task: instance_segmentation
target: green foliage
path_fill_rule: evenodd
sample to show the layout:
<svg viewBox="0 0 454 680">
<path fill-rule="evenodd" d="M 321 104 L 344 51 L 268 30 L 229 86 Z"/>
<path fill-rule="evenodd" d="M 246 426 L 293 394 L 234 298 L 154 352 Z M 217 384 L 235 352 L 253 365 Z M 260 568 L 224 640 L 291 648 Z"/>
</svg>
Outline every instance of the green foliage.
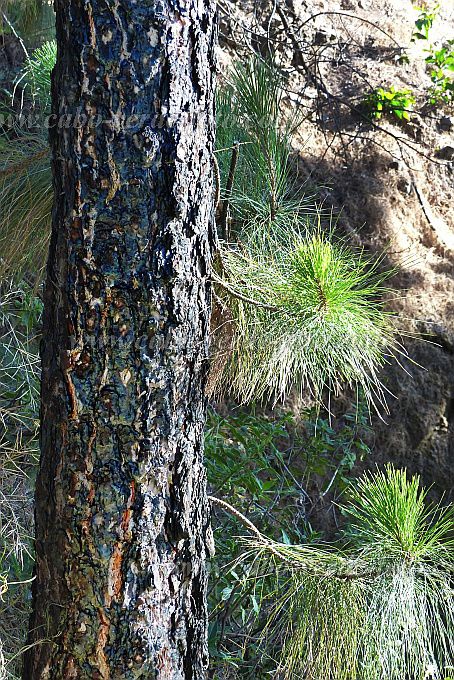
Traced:
<svg viewBox="0 0 454 680">
<path fill-rule="evenodd" d="M 231 164 L 232 149 L 238 144 L 239 158 L 235 169 L 233 190 L 228 198 L 234 230 L 240 234 L 248 234 L 252 231 L 267 229 L 271 225 L 284 225 L 294 220 L 297 215 L 313 210 L 313 199 L 305 197 L 303 191 L 297 187 L 291 172 L 290 158 L 292 134 L 298 123 L 295 119 L 286 120 L 283 107 L 283 80 L 277 69 L 256 58 L 235 66 L 230 78 L 230 83 L 220 89 L 217 98 L 217 145 L 221 179 L 221 199 L 226 200 L 226 187 Z"/>
<path fill-rule="evenodd" d="M 38 456 L 37 427 L 39 392 L 38 338 L 42 305 L 35 293 L 40 282 L 47 251 L 52 201 L 52 190 L 47 133 L 45 129 L 34 131 L 19 126 L 0 136 L 2 155 L 0 174 L 0 469 L 0 568 L 3 597 L 0 602 L 0 677 L 20 677 L 20 652 L 25 640 L 29 614 L 29 596 L 27 582 L 31 576 L 33 563 L 31 518 L 33 514 L 32 489 L 31 481 Z M 26 66 L 23 78 L 27 84 L 26 92 L 34 97 L 35 103 L 45 114 L 48 103 L 49 80 L 52 58 L 50 46 L 46 46 L 33 54 Z M 25 23 L 30 20 L 30 28 L 36 28 L 35 4 L 26 3 L 17 19 L 12 6 L 8 5 L 8 15 L 19 29 L 25 31 Z"/>
<path fill-rule="evenodd" d="M 0 170 L 0 251 L 2 255 L 0 262 L 0 277 L 12 277 L 17 280 L 25 276 L 32 277 L 36 286 L 40 283 L 44 270 L 50 233 L 51 215 L 53 196 L 47 129 L 42 128 L 35 132 L 19 127 L 11 132 L 0 137 L 2 144 L 2 160 Z M 56 42 L 51 40 L 36 50 L 26 62 L 19 82 L 24 81 L 34 102 L 43 114 L 47 114 L 50 100 L 50 75 L 56 59 Z"/>
<path fill-rule="evenodd" d="M 289 495 L 281 486 L 283 475 L 283 458 L 276 444 L 280 441 L 289 441 L 289 434 L 285 426 L 294 422 L 290 414 L 275 421 L 245 413 L 224 419 L 211 411 L 208 419 L 205 437 L 206 460 L 208 476 L 211 485 L 228 498 L 235 496 L 239 500 L 247 495 L 251 501 L 273 496 L 277 489 L 285 496 Z M 288 490 L 292 496 L 295 490 L 292 484 Z M 284 524 L 292 518 L 284 516 L 282 520 Z"/>
<path fill-rule="evenodd" d="M 293 417 L 289 414 L 274 419 L 241 412 L 225 419 L 211 410 L 208 417 L 205 438 L 205 453 L 209 485 L 216 495 L 233 503 L 237 509 L 247 514 L 264 531 L 279 540 L 303 541 L 311 530 L 305 519 L 306 493 L 298 480 L 301 476 L 297 459 L 292 455 L 299 442 Z M 216 557 L 211 563 L 210 616 L 209 641 L 212 663 L 217 667 L 226 664 L 231 668 L 240 664 L 242 677 L 246 676 L 258 658 L 258 639 L 252 633 L 262 599 L 274 587 L 272 579 L 258 587 L 249 578 L 252 566 L 243 562 L 233 569 L 232 562 L 241 555 L 242 545 L 239 537 L 245 531 L 237 517 L 221 512 L 214 525 Z M 248 642 L 248 652 L 245 658 L 244 635 L 251 634 Z"/>
<path fill-rule="evenodd" d="M 349 536 L 361 551 L 373 553 L 374 559 L 378 561 L 381 553 L 384 562 L 395 559 L 423 563 L 427 561 L 441 562 L 454 559 L 454 508 L 434 506 L 427 502 L 427 491 L 420 487 L 420 480 L 418 476 L 409 479 L 405 470 L 397 470 L 388 465 L 386 472 L 379 472 L 362 478 L 350 493 L 349 504 L 343 509 L 349 519 Z"/>
<path fill-rule="evenodd" d="M 35 26 L 43 6 L 43 2 L 40 0 L 0 0 L 0 13 L 5 12 L 10 20 L 20 32 L 28 34 L 33 27 Z M 2 33 L 9 32 L 10 28 L 7 22 L 6 23 L 0 14 L 0 30 Z"/>
<path fill-rule="evenodd" d="M 392 86 L 387 90 L 382 87 L 378 87 L 366 96 L 363 101 L 363 105 L 369 117 L 378 120 L 384 115 L 391 115 L 401 120 L 409 121 L 412 108 L 415 102 L 413 95 L 409 89 L 397 90 Z"/>
<path fill-rule="evenodd" d="M 417 40 L 428 40 L 430 30 L 435 20 L 439 13 L 440 8 L 440 4 L 437 4 L 431 9 L 426 5 L 414 8 L 420 12 L 420 13 L 415 22 L 415 28 L 412 35 L 411 41 L 414 42 Z"/>
<path fill-rule="evenodd" d="M 30 505 L 26 492 L 22 498 L 18 491 L 24 487 L 25 468 L 36 460 L 37 437 L 37 418 L 39 398 L 39 366 L 37 329 L 40 320 L 42 304 L 26 286 L 16 287 L 5 281 L 1 283 L 0 294 L 0 556 L 0 565 L 7 560 L 11 567 L 12 555 L 23 567 L 25 554 L 29 555 L 28 532 L 29 517 L 23 512 L 23 505 Z"/>
<path fill-rule="evenodd" d="M 452 75 L 454 71 L 454 38 L 439 49 L 431 48 L 425 62 L 430 65 L 430 74 L 433 85 L 429 93 L 429 103 L 436 105 L 441 103 L 446 104 L 450 104 L 454 102 L 454 79 Z"/>
<path fill-rule="evenodd" d="M 317 408 L 307 409 L 303 414 L 306 437 L 300 453 L 304 466 L 304 479 L 308 486 L 315 475 L 327 481 L 320 489 L 321 498 L 325 496 L 330 492 L 334 493 L 345 491 L 351 483 L 351 473 L 358 461 L 362 461 L 369 456 L 371 452 L 366 440 L 372 430 L 369 423 L 369 415 L 368 404 L 364 398 L 360 398 L 342 418 L 338 420 L 336 428 L 329 419 L 321 417 Z"/>
<path fill-rule="evenodd" d="M 284 677 L 308 677 L 316 679 L 347 680 L 398 680 L 404 678 L 425 678 L 429 669 L 435 669 L 435 677 L 452 666 L 454 658 L 454 593 L 452 587 L 454 572 L 454 509 L 427 504 L 427 492 L 420 487 L 419 476 L 409 480 L 405 472 L 388 467 L 386 471 L 364 477 L 345 502 L 344 511 L 349 519 L 348 542 L 343 548 L 280 544 L 273 541 L 250 541 L 249 560 L 254 553 L 257 565 L 264 558 L 268 570 L 277 570 L 277 584 L 267 632 L 267 641 L 283 647 L 280 669 Z"/>
<path fill-rule="evenodd" d="M 18 656 L 12 660 L 24 643 L 28 619 L 28 586 L 19 584 L 30 578 L 33 564 L 32 547 L 32 527 L 33 505 L 30 478 L 37 460 L 37 421 L 39 390 L 38 334 L 42 304 L 26 284 L 13 285 L 4 279 L 0 284 L 0 649 L 9 662 L 7 678 L 13 678 L 20 661 Z M 0 653 L 0 678 L 6 663 Z"/>
<path fill-rule="evenodd" d="M 51 77 L 52 71 L 55 65 L 57 56 L 57 45 L 55 40 L 46 42 L 34 51 L 26 61 L 23 73 L 23 79 L 31 91 L 33 101 L 37 103 L 42 111 L 47 112 L 50 106 Z"/>
<path fill-rule="evenodd" d="M 0 278 L 11 277 L 17 279 L 29 276 L 36 285 L 40 282 L 44 269 L 50 233 L 51 214 L 53 197 L 48 144 L 44 135 L 32 135 L 22 131 L 18 137 L 9 141 L 2 156 L 2 166 L 0 170 L 0 250 L 2 254 L 0 262 Z"/>
<path fill-rule="evenodd" d="M 21 423 L 22 427 L 34 429 L 31 423 L 35 420 L 38 406 L 39 388 L 38 384 L 39 370 L 39 359 L 37 353 L 37 330 L 42 308 L 41 302 L 24 283 L 20 288 L 5 281 L 1 283 L 0 308 L 0 425 L 7 429 L 11 420 Z"/>
<path fill-rule="evenodd" d="M 351 496 L 345 509 L 349 520 L 349 536 L 361 554 L 379 574 L 370 595 L 366 630 L 373 643 L 370 648 L 363 642 L 366 678 L 385 677 L 391 680 L 404 677 L 423 677 L 429 667 L 437 669 L 437 675 L 454 662 L 454 592 L 451 585 L 454 572 L 454 508 L 435 506 L 427 502 L 427 492 L 420 485 L 420 477 L 408 478 L 406 472 L 388 466 L 386 470 L 363 478 Z M 376 671 L 377 656 L 380 665 Z"/>
<path fill-rule="evenodd" d="M 426 52 L 428 55 L 425 60 L 430 69 L 430 76 L 433 84 L 428 93 L 428 102 L 435 106 L 442 104 L 451 104 L 454 100 L 454 81 L 452 75 L 454 68 L 454 49 L 453 51 L 454 40 L 447 41 L 440 47 L 431 46 Z M 431 10 L 427 6 L 417 7 L 420 12 L 419 16 L 415 23 L 415 30 L 412 36 L 412 42 L 419 40 L 428 40 L 430 30 L 440 10 L 440 4 L 436 4 Z"/>
<path fill-rule="evenodd" d="M 296 191 L 290 165 L 291 139 L 297 122 L 286 119 L 283 109 L 283 80 L 277 69 L 256 58 L 236 67 L 227 88 L 218 97 L 218 145 L 223 201 L 228 201 L 234 229 L 227 231 L 220 255 L 219 273 L 215 275 L 217 299 L 223 311 L 222 334 L 212 382 L 216 391 L 228 385 L 232 394 L 242 402 L 265 398 L 284 399 L 294 386 L 321 401 L 325 390 L 337 394 L 343 385 L 360 386 L 370 403 L 384 403 L 384 394 L 378 379 L 378 371 L 385 362 L 385 354 L 398 350 L 391 321 L 378 300 L 383 291 L 382 282 L 392 273 L 378 274 L 379 263 L 349 249 L 323 232 L 314 202 Z M 231 192 L 227 196 L 228 177 L 232 178 L 232 149 L 239 151 Z M 230 357 L 225 351 L 230 342 Z M 222 233 L 228 225 L 220 224 Z M 232 231 L 237 240 L 229 238 Z"/>
<path fill-rule="evenodd" d="M 0 33 L 10 33 L 14 30 L 18 34 L 28 43 L 36 44 L 47 39 L 53 38 L 55 34 L 55 16 L 53 10 L 53 4 L 52 0 L 0 0 Z"/>
<path fill-rule="evenodd" d="M 346 385 L 360 387 L 369 403 L 374 406 L 385 405 L 384 392 L 379 379 L 379 371 L 391 353 L 400 352 L 391 315 L 385 311 L 380 300 L 385 291 L 383 283 L 393 272 L 380 270 L 380 261 L 354 251 L 319 228 L 314 232 L 288 228 L 284 231 L 244 242 L 236 249 L 225 250 L 222 255 L 224 279 L 215 279 L 233 295 L 231 306 L 236 325 L 232 356 L 219 380 L 220 384 L 228 384 L 233 392 L 241 401 L 246 402 L 272 394 L 276 400 L 284 399 L 295 385 L 301 393 L 310 393 L 320 404 L 325 390 L 336 395 Z M 255 305 L 244 301 L 253 300 Z"/>
<path fill-rule="evenodd" d="M 314 410 L 305 412 L 302 427 L 290 413 L 272 418 L 241 412 L 225 417 L 209 412 L 206 433 L 206 462 L 210 487 L 216 496 L 233 504 L 237 510 L 247 515 L 261 532 L 285 544 L 312 543 L 320 537 L 312 526 L 312 514 L 319 512 L 320 504 L 324 497 L 333 498 L 349 484 L 348 474 L 356 457 L 361 458 L 370 451 L 362 438 L 368 434 L 367 406 L 360 400 L 358 408 L 354 407 L 339 422 L 336 428 Z M 267 617 L 276 588 L 275 573 L 264 570 L 256 580 L 256 555 L 238 561 L 244 549 L 240 536 L 246 532 L 238 517 L 216 509 L 214 532 L 217 556 L 211 561 L 210 618 L 210 653 L 214 669 L 234 671 L 242 678 L 266 678 L 276 664 L 274 642 L 264 650 L 260 645 L 260 639 L 266 626 Z"/>
</svg>

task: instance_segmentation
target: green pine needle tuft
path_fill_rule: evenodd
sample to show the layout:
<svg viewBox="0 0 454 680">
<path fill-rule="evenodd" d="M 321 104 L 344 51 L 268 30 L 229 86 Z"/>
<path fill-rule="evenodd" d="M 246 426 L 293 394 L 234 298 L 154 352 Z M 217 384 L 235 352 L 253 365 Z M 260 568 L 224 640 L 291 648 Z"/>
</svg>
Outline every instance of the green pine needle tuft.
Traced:
<svg viewBox="0 0 454 680">
<path fill-rule="evenodd" d="M 379 271 L 380 261 L 354 251 L 317 227 L 315 231 L 291 229 L 273 231 L 267 236 L 252 238 L 240 247 L 223 251 L 223 277 L 218 279 L 220 292 L 226 289 L 235 323 L 232 358 L 226 365 L 227 377 L 222 378 L 240 400 L 245 402 L 271 395 L 277 400 L 285 398 L 293 386 L 297 386 L 301 393 L 308 392 L 320 403 L 326 390 L 337 395 L 345 385 L 362 389 L 369 403 L 377 408 L 385 405 L 385 392 L 380 382 L 379 372 L 391 354 L 402 351 L 397 339 L 392 315 L 384 309 L 382 298 L 386 290 L 383 283 L 394 271 Z"/>
<path fill-rule="evenodd" d="M 51 214 L 53 198 L 49 147 L 46 129 L 31 133 L 19 127 L 16 131 L 16 136 L 11 139 L 4 134 L 0 139 L 3 153 L 0 171 L 0 276 L 17 279 L 25 276 L 35 284 L 39 284 L 44 272 L 51 227 Z M 18 82 L 24 82 L 28 87 L 33 99 L 43 113 L 47 113 L 50 103 L 50 89 L 51 73 L 56 61 L 56 41 L 49 41 L 34 51 L 25 64 L 22 76 Z"/>
<path fill-rule="evenodd" d="M 233 146 L 238 143 L 239 153 L 232 192 L 229 201 L 234 230 L 242 238 L 254 232 L 267 232 L 271 225 L 284 227 L 291 224 L 297 216 L 314 213 L 314 197 L 305 195 L 305 186 L 295 181 L 290 160 L 292 135 L 299 122 L 292 116 L 286 115 L 283 99 L 283 79 L 277 68 L 255 57 L 241 64 L 237 64 L 230 75 L 230 82 L 220 90 L 217 96 L 217 137 L 216 141 L 221 178 L 221 198 L 225 199 L 224 191 L 228 176 Z"/>
<path fill-rule="evenodd" d="M 376 556 L 381 549 L 386 560 L 392 555 L 398 558 L 406 558 L 413 562 L 442 557 L 438 552 L 442 544 L 442 551 L 454 559 L 454 509 L 434 506 L 427 502 L 427 491 L 420 487 L 420 480 L 418 476 L 409 479 L 405 470 L 397 470 L 388 465 L 385 472 L 379 472 L 362 478 L 350 495 L 349 504 L 344 508 L 349 520 L 349 533 L 353 542 L 364 550 L 371 550 Z"/>
<path fill-rule="evenodd" d="M 51 93 L 51 75 L 57 59 L 57 45 L 55 40 L 51 40 L 46 42 L 41 46 L 33 51 L 29 58 L 26 62 L 23 73 L 23 78 L 25 82 L 30 88 L 33 98 L 39 105 L 42 110 L 47 111 L 50 105 Z"/>
<path fill-rule="evenodd" d="M 384 471 L 363 477 L 344 508 L 350 520 L 348 531 L 349 543 L 343 550 L 318 546 L 292 546 L 263 539 L 250 541 L 246 558 L 254 560 L 258 570 L 270 573 L 270 561 L 277 574 L 277 581 L 264 641 L 281 650 L 279 672 L 286 678 L 306 678 L 314 680 L 423 680 L 428 677 L 443 678 L 454 664 L 454 507 L 443 508 L 427 504 L 427 492 L 420 487 L 419 477 L 408 478 L 406 472 L 389 467 Z"/>
</svg>

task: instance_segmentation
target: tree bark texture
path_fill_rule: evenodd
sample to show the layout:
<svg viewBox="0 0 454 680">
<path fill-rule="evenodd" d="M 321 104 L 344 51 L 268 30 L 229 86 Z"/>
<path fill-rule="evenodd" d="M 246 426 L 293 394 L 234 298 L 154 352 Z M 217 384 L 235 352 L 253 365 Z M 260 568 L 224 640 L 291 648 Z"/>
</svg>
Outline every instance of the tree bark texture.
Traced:
<svg viewBox="0 0 454 680">
<path fill-rule="evenodd" d="M 214 175 L 213 171 L 215 48 L 214 3 L 209 0 L 56 0 L 58 60 L 53 77 L 53 111 L 59 122 L 51 131 L 55 201 L 46 287 L 42 357 L 41 456 L 36 493 L 36 575 L 28 650 L 24 664 L 23 680 L 65 679 L 108 680 L 112 679 L 203 680 L 207 669 L 205 559 L 211 543 L 203 461 L 203 435 L 210 307 L 209 272 L 214 239 Z"/>
</svg>

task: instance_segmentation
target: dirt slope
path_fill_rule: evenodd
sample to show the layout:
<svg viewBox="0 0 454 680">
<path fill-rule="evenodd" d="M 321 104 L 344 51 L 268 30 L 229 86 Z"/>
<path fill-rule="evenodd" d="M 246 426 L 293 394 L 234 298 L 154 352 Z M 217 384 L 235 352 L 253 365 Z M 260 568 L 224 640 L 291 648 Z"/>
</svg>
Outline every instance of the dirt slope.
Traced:
<svg viewBox="0 0 454 680">
<path fill-rule="evenodd" d="M 263 51 L 266 40 L 255 34 L 270 35 L 275 43 L 275 58 L 289 73 L 289 103 L 300 106 L 307 115 L 296 141 L 301 181 L 315 182 L 325 206 L 341 210 L 340 226 L 355 242 L 379 253 L 386 247 L 388 262 L 402 267 L 392 284 L 399 290 L 399 298 L 390 303 L 400 316 L 402 331 L 430 336 L 436 345 L 407 337 L 404 343 L 413 362 L 403 361 L 405 370 L 392 362 L 383 379 L 396 398 L 390 398 L 386 425 L 375 417 L 374 459 L 378 461 L 392 460 L 422 473 L 424 480 L 454 495 L 454 110 L 427 107 L 425 103 L 431 83 L 425 60 L 427 47 L 454 38 L 454 1 L 444 0 L 427 41 L 410 42 L 418 12 L 409 0 L 296 0 L 274 5 L 236 3 L 221 14 L 222 62 L 226 63 L 244 40 L 253 48 Z M 358 104 L 369 90 L 380 85 L 411 90 L 417 99 L 409 124 L 382 118 L 375 126 L 366 122 Z M 279 10 L 285 14 L 287 26 L 283 26 Z M 402 63 L 402 53 L 408 54 L 408 63 Z M 296 42 L 303 48 L 298 54 Z"/>
</svg>

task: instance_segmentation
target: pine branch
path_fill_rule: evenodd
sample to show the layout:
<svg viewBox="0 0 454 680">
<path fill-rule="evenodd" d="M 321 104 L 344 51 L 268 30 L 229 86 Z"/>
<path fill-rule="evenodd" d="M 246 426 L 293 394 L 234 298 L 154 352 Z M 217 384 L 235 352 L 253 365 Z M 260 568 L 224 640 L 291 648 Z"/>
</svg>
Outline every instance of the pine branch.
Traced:
<svg viewBox="0 0 454 680">
<path fill-rule="evenodd" d="M 275 312 L 279 311 L 283 311 L 283 308 L 258 301 L 248 297 L 234 290 L 229 284 L 219 277 L 213 272 L 212 277 L 216 283 L 226 290 L 231 296 L 251 305 L 271 311 Z"/>
</svg>

